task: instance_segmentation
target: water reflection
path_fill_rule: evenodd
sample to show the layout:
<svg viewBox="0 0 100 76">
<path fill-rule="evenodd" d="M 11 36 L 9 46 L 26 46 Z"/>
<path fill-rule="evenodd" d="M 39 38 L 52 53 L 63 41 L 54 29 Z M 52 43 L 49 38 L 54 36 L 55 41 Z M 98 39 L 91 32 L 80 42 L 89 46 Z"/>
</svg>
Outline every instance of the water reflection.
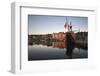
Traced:
<svg viewBox="0 0 100 76">
<path fill-rule="evenodd" d="M 67 48 L 66 44 L 63 42 L 52 42 L 52 46 L 55 48 L 59 48 L 62 49 Z"/>
<path fill-rule="evenodd" d="M 48 41 L 36 42 L 35 41 L 30 43 L 29 42 L 29 46 L 39 45 L 43 45 L 48 47 L 52 46 L 54 48 L 64 49 L 64 48 L 68 49 L 69 46 L 70 49 L 70 46 L 71 45 L 67 46 L 67 43 L 63 41 L 55 42 L 46 42 Z M 78 45 L 76 44 L 75 43 L 73 48 L 76 47 L 79 49 L 83 49 L 87 50 L 87 47 Z"/>
<path fill-rule="evenodd" d="M 29 48 L 28 57 L 29 55 L 28 59 L 29 61 L 36 60 L 43 60 L 58 59 L 66 59 L 81 58 L 87 58 L 88 57 L 87 50 L 86 48 L 83 48 L 79 46 L 75 45 L 73 46 L 75 47 L 68 46 L 66 42 L 62 41 L 58 42 L 49 42 L 44 41 L 40 42 L 33 42 L 30 44 L 28 50 Z"/>
</svg>

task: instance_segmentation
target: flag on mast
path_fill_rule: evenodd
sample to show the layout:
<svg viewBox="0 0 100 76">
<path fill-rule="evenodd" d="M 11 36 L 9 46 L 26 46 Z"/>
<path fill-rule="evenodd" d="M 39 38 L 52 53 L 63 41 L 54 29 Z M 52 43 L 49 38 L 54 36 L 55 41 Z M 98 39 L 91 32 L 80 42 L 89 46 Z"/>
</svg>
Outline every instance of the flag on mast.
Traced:
<svg viewBox="0 0 100 76">
<path fill-rule="evenodd" d="M 69 32 L 69 26 L 68 21 L 66 16 L 66 22 L 64 26 L 65 29 L 68 29 Z"/>
<path fill-rule="evenodd" d="M 66 23 L 65 22 L 64 28 L 67 29 L 69 25 Z"/>
<path fill-rule="evenodd" d="M 72 23 L 70 21 L 70 29 L 72 32 Z"/>
</svg>

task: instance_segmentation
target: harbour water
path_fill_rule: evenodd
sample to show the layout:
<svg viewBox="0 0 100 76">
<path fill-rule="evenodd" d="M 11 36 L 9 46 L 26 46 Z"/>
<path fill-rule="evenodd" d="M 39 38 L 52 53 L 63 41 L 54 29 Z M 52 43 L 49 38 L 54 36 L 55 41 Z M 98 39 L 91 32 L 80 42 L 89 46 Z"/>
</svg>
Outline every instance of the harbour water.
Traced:
<svg viewBox="0 0 100 76">
<path fill-rule="evenodd" d="M 46 43 L 42 44 L 44 43 L 40 44 L 34 44 L 28 45 L 28 59 L 29 61 L 38 60 L 47 60 L 62 59 L 81 59 L 88 58 L 88 49 L 83 47 L 75 46 L 71 52 L 69 50 L 68 52 L 67 44 L 66 46 L 64 42 L 53 42 L 51 43 Z"/>
</svg>

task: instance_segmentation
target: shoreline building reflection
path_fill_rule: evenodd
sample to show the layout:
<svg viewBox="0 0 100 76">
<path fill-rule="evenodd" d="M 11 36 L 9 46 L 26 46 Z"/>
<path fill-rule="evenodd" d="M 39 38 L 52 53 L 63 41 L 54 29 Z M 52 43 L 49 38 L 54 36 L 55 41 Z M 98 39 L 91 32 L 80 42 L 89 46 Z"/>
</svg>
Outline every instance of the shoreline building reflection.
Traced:
<svg viewBox="0 0 100 76">
<path fill-rule="evenodd" d="M 55 48 L 61 48 L 62 49 L 67 48 L 67 44 L 66 46 L 65 42 L 52 42 L 52 46 Z"/>
</svg>

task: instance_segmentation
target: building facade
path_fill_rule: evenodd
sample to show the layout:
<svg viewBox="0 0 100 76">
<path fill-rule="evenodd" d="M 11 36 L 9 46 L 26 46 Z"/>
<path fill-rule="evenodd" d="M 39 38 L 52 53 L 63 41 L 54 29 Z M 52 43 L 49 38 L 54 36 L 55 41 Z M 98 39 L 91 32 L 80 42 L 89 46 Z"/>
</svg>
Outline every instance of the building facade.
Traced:
<svg viewBox="0 0 100 76">
<path fill-rule="evenodd" d="M 67 35 L 63 32 L 58 32 L 60 33 L 53 33 L 52 36 L 53 39 L 64 40 L 65 39 L 65 35 Z"/>
</svg>

